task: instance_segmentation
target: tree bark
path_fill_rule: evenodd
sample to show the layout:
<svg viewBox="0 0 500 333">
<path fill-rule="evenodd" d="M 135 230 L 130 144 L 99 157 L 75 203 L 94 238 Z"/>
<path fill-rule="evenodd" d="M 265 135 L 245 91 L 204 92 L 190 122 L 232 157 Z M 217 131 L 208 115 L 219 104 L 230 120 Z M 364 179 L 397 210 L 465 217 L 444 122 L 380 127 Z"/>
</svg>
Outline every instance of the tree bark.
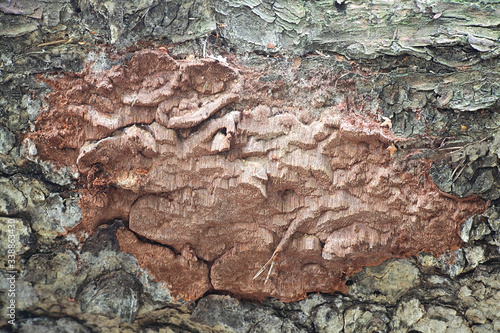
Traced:
<svg viewBox="0 0 500 333">
<path fill-rule="evenodd" d="M 250 331 L 337 332 L 454 330 L 468 332 L 500 330 L 497 283 L 500 273 L 498 137 L 498 67 L 500 6 L 499 2 L 357 1 L 95 1 L 30 1 L 0 2 L 0 43 L 2 50 L 0 70 L 0 193 L 2 304 L 1 326 L 12 330 L 121 331 Z M 16 295 L 14 312 L 8 311 L 13 287 Z"/>
</svg>

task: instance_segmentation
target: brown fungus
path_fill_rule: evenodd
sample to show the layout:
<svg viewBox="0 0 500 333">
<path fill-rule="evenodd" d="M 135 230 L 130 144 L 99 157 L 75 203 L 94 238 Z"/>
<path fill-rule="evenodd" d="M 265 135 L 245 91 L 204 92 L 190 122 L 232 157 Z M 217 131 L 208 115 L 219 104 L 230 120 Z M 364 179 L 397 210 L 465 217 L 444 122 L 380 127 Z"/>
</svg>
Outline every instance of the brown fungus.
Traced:
<svg viewBox="0 0 500 333">
<path fill-rule="evenodd" d="M 60 165 L 75 165 L 80 172 L 82 221 L 73 231 L 93 231 L 98 225 L 115 218 L 127 219 L 129 227 L 118 232 L 121 249 L 135 255 L 140 263 L 157 279 L 166 282 L 173 295 L 188 300 L 197 299 L 211 288 L 254 299 L 276 297 L 284 301 L 298 300 L 313 291 L 330 292 L 346 290 L 345 279 L 365 266 L 379 264 L 388 258 L 413 256 L 424 250 L 437 253 L 460 246 L 459 227 L 466 218 L 485 207 L 480 200 L 460 201 L 441 195 L 428 176 L 422 188 L 422 175 L 427 175 L 427 164 L 413 161 L 411 167 L 401 158 L 386 151 L 399 139 L 355 103 L 357 92 L 351 87 L 342 103 L 314 107 L 302 93 L 302 101 L 288 92 L 297 88 L 282 80 L 272 81 L 258 80 L 266 74 L 211 60 L 175 60 L 163 51 L 141 50 L 127 63 L 96 74 L 88 67 L 82 72 L 48 80 L 54 90 L 48 97 L 50 108 L 39 117 L 35 131 L 28 135 L 36 144 L 40 157 Z M 268 261 L 261 276 L 253 278 Z M 143 243 L 140 238 L 152 240 L 156 243 Z"/>
</svg>

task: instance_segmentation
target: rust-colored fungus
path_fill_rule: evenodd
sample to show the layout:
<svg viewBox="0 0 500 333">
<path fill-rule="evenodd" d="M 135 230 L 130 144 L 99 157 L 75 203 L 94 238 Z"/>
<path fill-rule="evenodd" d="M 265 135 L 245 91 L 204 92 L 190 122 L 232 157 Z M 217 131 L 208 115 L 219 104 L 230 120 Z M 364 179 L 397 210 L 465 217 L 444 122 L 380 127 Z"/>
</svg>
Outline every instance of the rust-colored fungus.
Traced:
<svg viewBox="0 0 500 333">
<path fill-rule="evenodd" d="M 259 80 L 261 73 L 211 60 L 175 60 L 163 51 L 141 50 L 127 63 L 95 74 L 88 66 L 83 72 L 48 80 L 55 90 L 47 97 L 51 108 L 41 115 L 30 139 L 36 143 L 40 157 L 60 165 L 77 165 L 83 190 L 80 203 L 84 216 L 77 230 L 91 231 L 104 222 L 117 218 L 128 220 L 128 229 L 119 230 L 118 236 L 122 249 L 135 255 L 142 266 L 148 269 L 155 278 L 166 282 L 174 295 L 189 300 L 198 298 L 211 288 L 255 299 L 275 297 L 285 301 L 297 300 L 314 291 L 329 292 L 345 290 L 345 279 L 365 266 L 378 264 L 387 258 L 416 255 L 423 250 L 437 253 L 460 246 L 458 230 L 464 219 L 483 208 L 482 201 L 460 202 L 440 194 L 427 175 L 427 164 L 416 161 L 409 165 L 393 145 L 399 139 L 393 135 L 387 122 L 382 126 L 360 110 L 346 108 L 356 97 L 355 88 L 343 102 L 328 106 L 295 100 L 291 94 L 278 94 L 285 82 Z M 266 263 L 263 274 L 253 278 Z"/>
</svg>

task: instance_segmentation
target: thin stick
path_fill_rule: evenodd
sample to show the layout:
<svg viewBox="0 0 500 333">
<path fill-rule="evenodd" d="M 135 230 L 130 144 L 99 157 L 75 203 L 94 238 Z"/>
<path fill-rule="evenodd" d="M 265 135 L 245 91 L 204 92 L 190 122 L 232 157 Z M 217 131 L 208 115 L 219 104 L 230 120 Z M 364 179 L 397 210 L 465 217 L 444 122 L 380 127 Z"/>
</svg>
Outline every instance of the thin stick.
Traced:
<svg viewBox="0 0 500 333">
<path fill-rule="evenodd" d="M 203 44 L 203 58 L 206 58 L 207 56 L 206 48 L 208 39 L 208 35 L 205 39 L 204 43 Z"/>
<path fill-rule="evenodd" d="M 271 257 L 261 268 L 255 275 L 252 280 L 254 280 L 264 272 L 266 268 L 270 265 L 270 267 L 264 283 L 267 283 L 275 263 L 277 257 L 285 248 L 288 244 L 291 238 L 295 233 L 301 224 L 307 219 L 311 217 L 309 214 L 311 212 L 307 211 L 303 211 L 299 212 L 297 217 L 292 221 L 285 234 L 280 241 L 273 253 Z"/>
<path fill-rule="evenodd" d="M 266 284 L 272 271 L 273 267 L 275 263 L 274 258 L 273 260 L 270 267 L 264 283 L 265 284 Z"/>
<path fill-rule="evenodd" d="M 63 44 L 63 43 L 65 44 L 71 42 L 72 39 L 70 38 L 66 40 L 59 40 L 43 43 L 37 45 L 37 47 L 50 46 L 50 45 Z"/>
<path fill-rule="evenodd" d="M 465 159 L 467 158 L 463 157 L 465 158 L 461 159 L 460 163 L 456 166 L 452 173 L 450 178 L 451 178 L 454 183 L 454 176 L 459 167 L 460 167 L 465 163 Z"/>
<path fill-rule="evenodd" d="M 468 166 L 472 163 L 468 163 L 468 164 L 463 166 L 459 172 L 452 181 L 453 182 L 457 180 L 460 176 L 461 174 L 467 166 Z"/>
<path fill-rule="evenodd" d="M 253 279 L 254 280 L 263 273 L 266 268 L 272 261 L 274 257 L 274 252 L 272 257 L 271 255 L 271 257 L 261 268 L 254 276 Z"/>
</svg>

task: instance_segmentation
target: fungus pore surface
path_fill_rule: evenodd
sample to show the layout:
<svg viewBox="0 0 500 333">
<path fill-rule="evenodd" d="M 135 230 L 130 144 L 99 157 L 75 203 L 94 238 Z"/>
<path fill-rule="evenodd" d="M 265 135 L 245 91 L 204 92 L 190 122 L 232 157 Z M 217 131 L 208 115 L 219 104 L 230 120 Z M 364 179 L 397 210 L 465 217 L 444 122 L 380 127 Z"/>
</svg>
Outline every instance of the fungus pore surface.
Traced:
<svg viewBox="0 0 500 333">
<path fill-rule="evenodd" d="M 341 79 L 343 72 L 324 72 L 321 81 L 310 77 L 296 83 L 285 78 L 296 76 L 299 69 L 293 64 L 277 74 L 264 67 L 249 69 L 232 61 L 225 63 L 215 60 L 177 60 L 160 50 L 136 51 L 130 61 L 96 73 L 88 66 L 81 72 L 41 78 L 54 88 L 47 98 L 49 108 L 42 113 L 29 137 L 36 145 L 40 159 L 78 169 L 83 219 L 72 232 L 91 232 L 101 224 L 117 219 L 123 219 L 127 227 L 119 230 L 117 234 L 122 250 L 131 253 L 157 280 L 166 282 L 174 297 L 193 301 L 212 289 L 252 299 L 278 298 L 284 301 L 298 300 L 310 292 L 345 291 L 347 278 L 367 265 L 376 265 L 388 258 L 412 256 L 424 250 L 438 254 L 460 246 L 459 227 L 465 219 L 484 208 L 484 202 L 477 200 L 460 201 L 441 195 L 428 176 L 429 161 L 409 160 L 393 144 L 406 140 L 393 134 L 387 121 L 381 126 L 381 112 L 356 91 L 354 83 Z M 264 272 L 254 279 L 255 274 L 267 263 Z M 322 96 L 329 93 L 338 97 L 325 100 Z"/>
</svg>

